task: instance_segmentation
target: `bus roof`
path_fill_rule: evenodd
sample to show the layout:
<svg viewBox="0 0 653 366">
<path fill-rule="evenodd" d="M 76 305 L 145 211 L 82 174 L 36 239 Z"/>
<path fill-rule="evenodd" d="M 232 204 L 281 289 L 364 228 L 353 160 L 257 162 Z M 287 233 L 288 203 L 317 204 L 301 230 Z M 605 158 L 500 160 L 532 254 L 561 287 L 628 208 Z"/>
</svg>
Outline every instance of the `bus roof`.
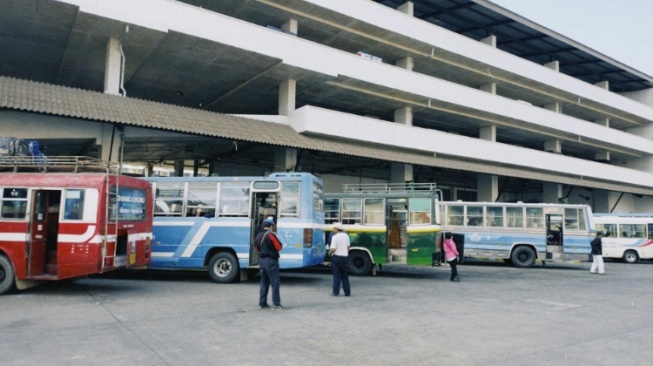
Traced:
<svg viewBox="0 0 653 366">
<path fill-rule="evenodd" d="M 119 185 L 126 185 L 137 188 L 146 188 L 150 185 L 148 182 L 139 178 L 99 173 L 4 173 L 0 173 L 1 186 L 49 188 L 86 187 L 100 187 L 106 183 L 108 176 L 110 182 L 114 184 L 118 180 Z"/>
<path fill-rule="evenodd" d="M 163 176 L 145 177 L 143 178 L 149 181 L 157 181 L 161 180 L 172 181 L 190 181 L 188 180 L 197 181 L 245 181 L 268 180 L 295 180 L 310 177 L 318 182 L 322 183 L 321 179 L 307 172 L 281 172 L 277 173 L 273 173 L 266 176 L 216 176 L 194 177 L 167 177 Z"/>
</svg>

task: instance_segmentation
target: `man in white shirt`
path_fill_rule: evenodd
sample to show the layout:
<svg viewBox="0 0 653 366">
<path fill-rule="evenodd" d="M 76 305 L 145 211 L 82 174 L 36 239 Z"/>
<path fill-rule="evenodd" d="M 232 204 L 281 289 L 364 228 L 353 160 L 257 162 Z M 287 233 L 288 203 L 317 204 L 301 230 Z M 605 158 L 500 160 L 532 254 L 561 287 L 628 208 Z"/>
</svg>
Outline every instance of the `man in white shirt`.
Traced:
<svg viewBox="0 0 653 366">
<path fill-rule="evenodd" d="M 339 296 L 341 282 L 345 296 L 350 296 L 351 294 L 350 285 L 348 275 L 349 264 L 348 259 L 348 253 L 350 246 L 350 240 L 348 234 L 344 232 L 343 225 L 338 222 L 333 224 L 333 234 L 330 245 L 329 254 L 332 257 L 331 262 L 333 273 L 333 285 L 332 296 Z"/>
</svg>

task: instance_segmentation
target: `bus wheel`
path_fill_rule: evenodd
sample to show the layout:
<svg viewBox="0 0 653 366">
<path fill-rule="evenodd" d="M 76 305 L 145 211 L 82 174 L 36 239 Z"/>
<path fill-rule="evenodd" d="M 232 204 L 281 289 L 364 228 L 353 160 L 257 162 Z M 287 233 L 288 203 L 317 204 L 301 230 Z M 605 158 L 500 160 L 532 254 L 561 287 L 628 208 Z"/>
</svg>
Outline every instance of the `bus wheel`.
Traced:
<svg viewBox="0 0 653 366">
<path fill-rule="evenodd" d="M 359 251 L 349 252 L 349 271 L 351 275 L 358 276 L 363 276 L 367 274 L 370 270 L 372 265 L 370 257 L 365 252 Z"/>
<path fill-rule="evenodd" d="M 635 251 L 629 250 L 625 252 L 623 256 L 623 261 L 627 263 L 634 263 L 638 261 L 638 255 Z"/>
<path fill-rule="evenodd" d="M 0 294 L 10 293 L 16 290 L 15 283 L 15 273 L 12 265 L 10 261 L 4 256 L 0 254 Z"/>
<path fill-rule="evenodd" d="M 535 261 L 535 254 L 532 249 L 526 246 L 521 246 L 516 248 L 513 252 L 511 256 L 511 260 L 514 265 L 519 268 L 527 268 L 532 267 Z"/>
<path fill-rule="evenodd" d="M 239 273 L 239 265 L 235 256 L 228 252 L 218 252 L 212 256 L 209 262 L 208 267 L 209 276 L 211 280 L 217 283 L 230 283 L 235 281 Z"/>
</svg>

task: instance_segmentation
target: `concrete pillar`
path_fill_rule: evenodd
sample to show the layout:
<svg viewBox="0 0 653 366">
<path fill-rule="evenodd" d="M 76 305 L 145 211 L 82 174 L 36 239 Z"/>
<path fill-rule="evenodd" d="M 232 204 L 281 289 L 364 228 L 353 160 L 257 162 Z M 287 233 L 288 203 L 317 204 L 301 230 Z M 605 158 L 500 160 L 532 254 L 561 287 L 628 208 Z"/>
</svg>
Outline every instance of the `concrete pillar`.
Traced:
<svg viewBox="0 0 653 366">
<path fill-rule="evenodd" d="M 101 135 L 96 138 L 96 144 L 100 146 L 100 160 L 112 162 L 120 162 L 120 149 L 122 142 L 123 135 L 119 126 L 111 124 L 103 124 L 101 130 Z"/>
<path fill-rule="evenodd" d="M 606 90 L 609 90 L 609 81 L 601 81 L 599 82 L 594 84 L 594 85 Z"/>
<path fill-rule="evenodd" d="M 148 163 L 145 168 L 145 176 L 148 177 L 152 177 L 154 174 L 154 166 L 152 163 Z"/>
<path fill-rule="evenodd" d="M 288 116 L 295 111 L 296 101 L 296 80 L 290 79 L 282 82 L 279 87 L 279 115 Z"/>
<path fill-rule="evenodd" d="M 275 161 L 274 172 L 282 172 L 293 171 L 298 170 L 297 163 L 297 149 L 291 148 L 287 148 L 279 147 L 275 149 Z"/>
<path fill-rule="evenodd" d="M 405 108 L 401 108 L 394 111 L 394 119 L 396 123 L 402 124 L 408 126 L 412 126 L 412 107 L 403 107 Z"/>
<path fill-rule="evenodd" d="M 544 151 L 549 152 L 560 154 L 562 153 L 561 148 L 562 144 L 560 140 L 549 140 L 551 141 L 546 141 L 544 145 Z"/>
<path fill-rule="evenodd" d="M 559 203 L 559 201 L 563 196 L 562 185 L 557 183 L 547 182 L 543 182 L 543 203 Z"/>
<path fill-rule="evenodd" d="M 595 161 L 608 162 L 611 160 L 610 153 L 609 151 L 603 151 L 595 153 L 594 157 Z"/>
<path fill-rule="evenodd" d="M 490 126 L 484 127 L 479 129 L 479 138 L 481 139 L 495 142 L 496 140 L 496 126 L 492 125 L 494 126 Z"/>
<path fill-rule="evenodd" d="M 214 161 L 209 164 L 209 173 L 208 171 L 209 176 L 219 176 L 219 163 L 215 161 Z"/>
<path fill-rule="evenodd" d="M 497 47 L 497 37 L 493 35 L 492 35 L 490 36 L 489 36 L 480 40 L 480 42 L 491 46 L 495 48 Z"/>
<path fill-rule="evenodd" d="M 611 207 L 610 197 L 611 195 L 609 191 L 595 189 L 593 192 L 593 206 L 592 208 L 593 212 L 602 213 L 610 213 Z"/>
<path fill-rule="evenodd" d="M 402 184 L 407 182 L 411 182 L 414 180 L 413 175 L 413 166 L 410 164 L 395 163 L 391 163 L 391 172 L 390 183 L 400 183 Z"/>
<path fill-rule="evenodd" d="M 545 142 L 544 147 L 544 151 L 549 152 L 560 154 L 562 153 L 562 144 L 561 140 L 555 139 L 557 140 L 550 140 Z M 543 108 L 554 112 L 555 113 L 562 113 L 562 108 L 560 103 L 554 103 L 548 104 L 543 106 Z"/>
<path fill-rule="evenodd" d="M 477 201 L 482 202 L 493 202 L 497 199 L 498 195 L 498 177 L 495 175 L 491 175 L 479 173 L 477 177 Z"/>
<path fill-rule="evenodd" d="M 594 159 L 597 161 L 602 161 L 606 162 L 611 160 L 610 153 L 609 151 L 601 151 L 596 153 L 595 154 Z M 593 121 L 597 124 L 606 127 L 610 128 L 610 119 L 608 118 L 602 118 L 604 119 L 600 119 Z"/>
<path fill-rule="evenodd" d="M 553 104 L 548 104 L 543 106 L 543 108 L 554 112 L 557 113 L 562 113 L 561 104 L 559 103 L 551 103 Z"/>
<path fill-rule="evenodd" d="M 559 72 L 559 68 L 560 66 L 559 61 L 552 61 L 543 65 L 548 68 L 549 68 L 558 72 Z"/>
<path fill-rule="evenodd" d="M 477 179 L 477 200 L 480 202 L 492 202 L 496 200 L 498 196 L 498 176 L 494 175 L 478 174 Z M 496 126 L 488 126 L 479 129 L 479 138 L 488 141 L 496 141 Z"/>
<path fill-rule="evenodd" d="M 405 164 L 393 163 L 391 169 L 391 183 L 404 183 L 409 181 L 413 181 L 413 166 L 410 164 Z M 408 126 L 412 126 L 412 115 L 413 117 L 412 107 L 408 107 L 401 108 L 394 111 L 394 122 L 401 124 Z"/>
<path fill-rule="evenodd" d="M 183 177 L 184 175 L 184 171 L 185 161 L 180 159 L 174 161 L 174 175 L 177 177 Z"/>
<path fill-rule="evenodd" d="M 289 20 L 281 26 L 281 29 L 294 34 L 298 34 L 298 24 L 297 20 L 293 19 L 291 19 Z"/>
<path fill-rule="evenodd" d="M 410 71 L 413 71 L 414 61 L 412 57 L 406 57 L 401 59 L 400 59 L 396 62 L 396 66 L 403 68 Z"/>
<path fill-rule="evenodd" d="M 594 120 L 595 123 L 602 126 L 606 127 L 610 127 L 610 119 L 608 118 L 604 118 L 600 119 Z"/>
<path fill-rule="evenodd" d="M 104 85 L 104 93 L 116 95 L 120 95 L 121 73 L 121 64 L 120 43 L 117 38 L 109 38 L 106 49 Z"/>
<path fill-rule="evenodd" d="M 485 84 L 480 86 L 480 90 L 488 92 L 492 94 L 496 94 L 497 92 L 496 87 L 497 89 L 497 84 L 495 83 L 488 83 L 490 84 Z"/>
<path fill-rule="evenodd" d="M 201 166 L 201 160 L 199 159 L 194 159 L 193 162 L 193 176 L 195 177 L 199 176 L 199 170 Z"/>
<path fill-rule="evenodd" d="M 414 6 L 413 2 L 409 1 L 408 1 L 398 7 L 397 10 L 409 15 L 412 16 L 414 15 Z"/>
</svg>

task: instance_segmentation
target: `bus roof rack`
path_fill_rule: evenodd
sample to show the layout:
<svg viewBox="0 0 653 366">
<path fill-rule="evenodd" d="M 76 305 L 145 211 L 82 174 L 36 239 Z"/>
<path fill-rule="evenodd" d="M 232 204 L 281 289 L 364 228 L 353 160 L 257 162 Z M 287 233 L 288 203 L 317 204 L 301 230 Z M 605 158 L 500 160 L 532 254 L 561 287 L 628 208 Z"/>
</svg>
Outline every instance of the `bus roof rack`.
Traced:
<svg viewBox="0 0 653 366">
<path fill-rule="evenodd" d="M 54 157 L 50 156 L 0 156 L 0 172 L 63 172 L 73 173 L 90 172 L 100 172 L 114 174 L 118 174 L 120 165 L 115 162 L 110 162 L 83 156 L 58 156 Z"/>
<path fill-rule="evenodd" d="M 433 192 L 438 191 L 436 183 L 380 183 L 358 184 L 343 184 L 343 193 L 387 193 L 398 192 L 421 191 L 428 191 Z"/>
</svg>

